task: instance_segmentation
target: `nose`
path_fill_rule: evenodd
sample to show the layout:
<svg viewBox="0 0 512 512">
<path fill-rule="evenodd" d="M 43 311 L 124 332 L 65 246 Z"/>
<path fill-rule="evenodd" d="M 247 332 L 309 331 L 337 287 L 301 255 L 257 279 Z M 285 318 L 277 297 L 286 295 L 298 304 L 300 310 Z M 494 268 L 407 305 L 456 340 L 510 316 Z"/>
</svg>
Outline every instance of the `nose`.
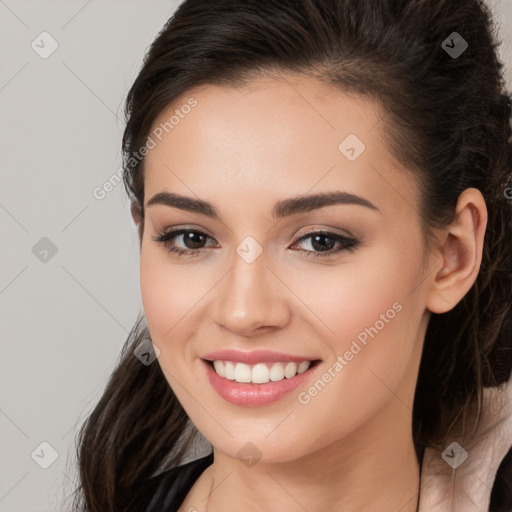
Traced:
<svg viewBox="0 0 512 512">
<path fill-rule="evenodd" d="M 268 331 L 285 327 L 290 320 L 291 314 L 287 289 L 275 275 L 275 270 L 271 270 L 267 265 L 268 262 L 263 252 L 255 261 L 248 263 L 235 252 L 232 268 L 216 288 L 216 293 L 212 318 L 215 323 L 235 334 L 246 337 L 250 337 Z"/>
</svg>

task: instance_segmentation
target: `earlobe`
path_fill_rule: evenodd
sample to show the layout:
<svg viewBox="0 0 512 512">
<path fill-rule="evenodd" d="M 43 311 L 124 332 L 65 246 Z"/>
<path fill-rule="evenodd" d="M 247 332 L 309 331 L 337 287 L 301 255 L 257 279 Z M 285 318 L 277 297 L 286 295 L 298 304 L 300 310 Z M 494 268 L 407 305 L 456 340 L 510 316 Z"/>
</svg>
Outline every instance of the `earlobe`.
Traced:
<svg viewBox="0 0 512 512">
<path fill-rule="evenodd" d="M 446 229 L 440 244 L 437 262 L 438 268 L 432 273 L 434 277 L 427 301 L 427 308 L 434 313 L 444 313 L 452 309 L 464 296 L 472 286 L 475 281 L 479 271 L 482 257 L 484 237 L 487 220 L 487 211 L 484 198 L 478 189 L 471 188 L 465 190 L 459 197 L 454 220 Z"/>
</svg>

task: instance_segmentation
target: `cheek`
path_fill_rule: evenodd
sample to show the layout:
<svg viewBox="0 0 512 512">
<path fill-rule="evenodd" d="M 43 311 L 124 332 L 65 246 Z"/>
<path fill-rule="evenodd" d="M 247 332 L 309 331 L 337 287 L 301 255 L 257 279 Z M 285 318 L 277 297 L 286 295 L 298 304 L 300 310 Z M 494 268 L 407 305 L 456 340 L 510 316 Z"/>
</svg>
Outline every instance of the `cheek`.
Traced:
<svg viewBox="0 0 512 512">
<path fill-rule="evenodd" d="M 371 258 L 362 257 L 352 264 L 301 275 L 308 276 L 293 281 L 293 290 L 308 306 L 307 314 L 310 322 L 317 326 L 318 339 L 323 343 L 324 353 L 331 353 L 325 365 L 324 372 L 318 375 L 318 386 L 299 390 L 303 392 L 301 403 L 307 402 L 315 414 L 327 414 L 334 403 L 353 412 L 342 421 L 352 423 L 352 427 L 376 410 L 390 396 L 391 390 L 395 390 L 408 370 L 417 339 L 418 329 L 424 310 L 419 284 L 422 272 L 422 245 L 418 243 L 409 243 L 407 251 L 398 252 L 393 246 L 383 244 L 371 252 Z M 293 279 L 291 271 L 287 279 Z"/>
<path fill-rule="evenodd" d="M 395 301 L 396 294 L 384 294 L 378 298 L 374 296 L 372 301 L 368 300 L 363 307 L 353 304 L 341 308 L 338 321 L 331 320 L 337 335 L 331 337 L 330 345 L 335 353 L 326 362 L 323 369 L 309 385 L 297 391 L 297 401 L 302 409 L 296 413 L 305 421 L 306 429 L 316 422 L 325 426 L 313 443 L 323 445 L 344 437 L 356 431 L 376 417 L 386 404 L 396 396 L 407 403 L 407 398 L 403 393 L 402 382 L 409 382 L 415 344 L 416 329 L 420 316 L 411 302 L 403 300 Z M 399 414 L 404 416 L 399 419 L 406 424 L 408 409 L 397 400 L 395 406 L 396 422 Z"/>
<path fill-rule="evenodd" d="M 169 293 L 170 289 L 166 277 L 165 266 L 156 258 L 152 257 L 151 251 L 143 249 L 141 253 L 140 276 L 141 295 L 144 309 L 148 325 L 155 343 L 164 331 L 172 326 L 174 306 L 172 299 L 175 294 Z"/>
<path fill-rule="evenodd" d="M 405 320 L 409 316 L 421 317 L 423 310 L 416 294 L 418 285 L 421 281 L 422 267 L 422 247 L 418 236 L 418 240 L 396 240 L 392 243 L 378 242 L 372 247 L 351 255 L 338 266 L 325 266 L 306 264 L 301 268 L 280 268 L 279 273 L 283 281 L 289 284 L 294 296 L 290 295 L 290 303 L 296 305 L 296 309 L 301 317 L 316 328 L 327 345 L 341 353 L 350 348 L 351 341 L 358 337 L 364 342 L 365 336 L 370 337 L 368 330 L 375 334 L 375 327 L 379 331 L 378 336 L 383 339 L 389 334 L 388 343 L 397 348 L 405 343 L 410 345 L 414 337 L 415 322 Z M 408 248 L 401 251 L 397 250 L 396 246 Z"/>
<path fill-rule="evenodd" d="M 140 276 L 141 296 L 147 322 L 153 341 L 160 349 L 164 349 L 164 338 L 170 337 L 179 321 L 194 302 L 195 295 L 193 283 L 186 279 L 185 274 L 180 271 L 180 267 L 170 265 L 162 251 L 151 247 L 142 247 L 140 265 Z"/>
<path fill-rule="evenodd" d="M 207 266 L 196 266 L 192 264 L 180 264 L 170 261 L 170 256 L 160 248 L 149 245 L 142 247 L 140 262 L 140 284 L 142 301 L 146 319 L 153 343 L 161 350 L 160 364 L 174 373 L 183 371 L 183 362 L 191 363 L 196 356 L 197 329 L 207 316 L 205 309 L 209 297 L 208 293 L 212 290 L 219 279 L 215 269 Z"/>
</svg>

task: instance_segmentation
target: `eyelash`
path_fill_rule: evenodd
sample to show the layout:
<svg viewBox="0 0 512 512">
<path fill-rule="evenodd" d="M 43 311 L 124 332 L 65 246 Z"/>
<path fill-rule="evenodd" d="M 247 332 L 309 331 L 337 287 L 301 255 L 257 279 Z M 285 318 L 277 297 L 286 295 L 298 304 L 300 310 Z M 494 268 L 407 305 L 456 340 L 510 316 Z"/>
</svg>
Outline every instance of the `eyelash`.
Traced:
<svg viewBox="0 0 512 512">
<path fill-rule="evenodd" d="M 321 236 L 333 239 L 337 243 L 342 244 L 338 248 L 325 251 L 314 251 L 299 249 L 300 252 L 306 253 L 306 257 L 317 258 L 326 258 L 343 251 L 347 251 L 352 252 L 360 245 L 360 241 L 354 238 L 349 237 L 325 231 L 318 230 L 307 233 L 296 240 L 293 244 L 294 245 L 314 236 Z M 180 229 L 169 231 L 163 231 L 154 236 L 153 240 L 164 245 L 165 248 L 171 253 L 173 253 L 180 257 L 197 257 L 207 248 L 191 249 L 183 249 L 168 245 L 170 241 L 178 236 L 188 233 L 193 233 L 210 238 L 207 234 L 201 231 L 192 229 Z"/>
</svg>

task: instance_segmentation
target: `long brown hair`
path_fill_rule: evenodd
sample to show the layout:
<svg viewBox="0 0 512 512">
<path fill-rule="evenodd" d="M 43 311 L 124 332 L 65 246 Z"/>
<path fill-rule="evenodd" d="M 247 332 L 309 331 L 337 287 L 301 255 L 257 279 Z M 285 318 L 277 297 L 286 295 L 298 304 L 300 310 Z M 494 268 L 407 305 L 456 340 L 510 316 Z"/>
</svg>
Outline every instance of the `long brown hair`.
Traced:
<svg viewBox="0 0 512 512">
<path fill-rule="evenodd" d="M 451 222 L 459 194 L 469 186 L 481 190 L 489 213 L 480 272 L 473 287 L 451 312 L 432 315 L 427 331 L 413 408 L 413 436 L 420 464 L 426 446 L 441 445 L 456 421 L 477 419 L 483 386 L 495 386 L 509 379 L 512 365 L 511 332 L 511 204 L 509 192 L 512 163 L 510 96 L 505 89 L 491 14 L 482 0 L 249 0 L 188 0 L 182 3 L 152 43 L 126 100 L 126 126 L 123 142 L 125 188 L 135 207 L 144 218 L 144 161 L 139 152 L 146 144 L 155 119 L 164 108 L 196 86 L 210 84 L 240 86 L 264 72 L 288 71 L 307 74 L 346 91 L 378 99 L 386 112 L 385 131 L 391 153 L 412 172 L 422 187 L 420 210 L 425 232 Z M 194 428 L 168 384 L 158 364 L 143 365 L 134 355 L 134 349 L 150 335 L 141 316 L 134 326 L 103 395 L 79 433 L 77 451 L 81 482 L 77 492 L 75 510 L 98 512 L 126 510 L 141 483 L 159 471 L 178 464 L 194 436 Z M 450 54 L 449 37 L 461 37 L 469 45 L 461 55 Z"/>
</svg>

